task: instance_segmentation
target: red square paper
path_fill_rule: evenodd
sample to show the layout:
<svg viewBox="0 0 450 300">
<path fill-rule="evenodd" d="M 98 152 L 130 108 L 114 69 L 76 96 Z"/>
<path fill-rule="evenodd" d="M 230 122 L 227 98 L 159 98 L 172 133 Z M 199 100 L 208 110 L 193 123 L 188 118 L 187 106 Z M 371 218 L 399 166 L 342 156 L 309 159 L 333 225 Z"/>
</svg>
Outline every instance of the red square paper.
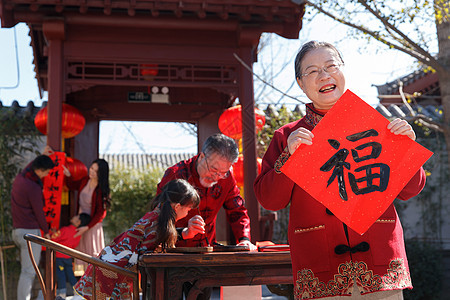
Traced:
<svg viewBox="0 0 450 300">
<path fill-rule="evenodd" d="M 337 217 L 355 231 L 362 234 L 381 216 L 403 188 L 423 164 L 431 157 L 433 153 L 404 135 L 394 135 L 387 128 L 389 121 L 373 108 L 353 93 L 347 90 L 333 107 L 313 130 L 314 136 L 312 145 L 302 144 L 280 170 L 317 200 L 327 207 Z"/>
</svg>

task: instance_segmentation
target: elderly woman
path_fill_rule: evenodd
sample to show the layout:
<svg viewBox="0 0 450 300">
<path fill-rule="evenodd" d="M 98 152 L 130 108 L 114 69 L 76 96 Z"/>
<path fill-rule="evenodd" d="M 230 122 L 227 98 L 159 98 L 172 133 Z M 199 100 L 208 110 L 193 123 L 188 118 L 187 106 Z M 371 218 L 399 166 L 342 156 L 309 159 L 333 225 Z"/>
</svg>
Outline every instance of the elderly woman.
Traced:
<svg viewBox="0 0 450 300">
<path fill-rule="evenodd" d="M 306 105 L 306 115 L 301 119 L 283 126 L 274 133 L 273 139 L 263 159 L 262 170 L 254 185 L 257 198 L 263 207 L 270 210 L 279 210 L 290 204 L 290 215 L 288 235 L 290 245 L 294 280 L 294 293 L 296 299 L 314 299 L 327 297 L 327 299 L 403 299 L 402 289 L 412 287 L 403 238 L 403 231 L 395 209 L 392 204 L 367 232 L 363 235 L 358 234 L 334 216 L 332 212 L 306 192 L 280 171 L 281 167 L 301 144 L 311 145 L 314 141 L 314 135 L 311 131 L 338 100 L 345 91 L 345 78 L 341 68 L 344 64 L 342 57 L 336 48 L 329 43 L 312 41 L 305 44 L 296 56 L 295 65 L 296 80 L 301 89 L 312 102 Z M 418 194 L 425 184 L 425 174 L 422 167 L 412 178 L 397 197 L 406 200 Z M 395 134 L 405 135 L 415 141 L 415 134 L 411 126 L 404 120 L 396 119 L 388 124 L 388 129 Z M 340 251 L 339 245 L 344 245 L 352 251 Z"/>
</svg>

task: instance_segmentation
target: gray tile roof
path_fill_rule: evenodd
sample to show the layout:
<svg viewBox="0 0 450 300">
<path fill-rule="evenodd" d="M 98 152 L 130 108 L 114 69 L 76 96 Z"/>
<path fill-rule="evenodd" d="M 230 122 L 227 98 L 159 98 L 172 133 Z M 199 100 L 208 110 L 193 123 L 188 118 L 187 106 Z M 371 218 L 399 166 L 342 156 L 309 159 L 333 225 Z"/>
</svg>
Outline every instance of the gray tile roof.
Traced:
<svg viewBox="0 0 450 300">
<path fill-rule="evenodd" d="M 375 109 L 387 118 L 393 118 L 397 117 L 399 118 L 412 117 L 405 105 L 399 105 L 391 104 L 387 107 L 383 105 L 379 104 Z M 429 118 L 435 121 L 435 122 L 439 122 L 443 121 L 443 110 L 442 105 L 438 106 L 434 105 L 413 105 L 412 108 L 416 113 L 424 115 Z"/>
<path fill-rule="evenodd" d="M 12 102 L 11 106 L 3 106 L 3 104 L 0 100 L 0 122 L 6 122 L 13 119 L 16 120 L 28 120 L 24 124 L 30 127 L 25 129 L 28 130 L 38 132 L 34 125 L 34 119 L 37 113 L 42 107 L 36 107 L 32 101 L 29 101 L 25 107 L 20 106 L 17 100 Z"/>
<path fill-rule="evenodd" d="M 414 94 L 414 100 L 418 103 L 425 105 L 429 104 L 434 105 L 438 105 L 442 102 L 440 90 L 439 79 L 438 74 L 428 71 L 424 71 L 424 69 L 419 69 L 411 73 L 381 85 L 373 85 L 377 88 L 380 102 L 387 106 L 391 103 L 398 104 L 402 102 L 399 93 L 400 83 L 403 87 L 403 91 L 407 94 Z"/>
<path fill-rule="evenodd" d="M 375 85 L 378 91 L 378 94 L 383 95 L 391 95 L 396 94 L 398 93 L 399 85 L 399 81 L 403 83 L 404 85 L 408 85 L 428 75 L 427 73 L 423 72 L 423 70 L 415 70 L 415 71 L 391 81 L 392 82 L 387 82 L 384 84 L 379 85 Z"/>
<path fill-rule="evenodd" d="M 191 153 L 161 153 L 157 154 L 100 154 L 100 157 L 105 159 L 109 164 L 110 168 L 113 169 L 122 166 L 127 168 L 131 167 L 138 170 L 143 171 L 150 169 L 160 169 L 164 170 L 171 166 L 172 166 L 181 161 L 186 160 L 196 155 L 197 154 Z"/>
<path fill-rule="evenodd" d="M 110 164 L 112 168 L 121 164 L 125 166 L 131 166 L 138 169 L 143 170 L 150 168 L 160 168 L 164 170 L 182 160 L 185 160 L 197 154 L 194 153 L 157 153 L 153 154 L 102 154 L 99 156 L 106 159 Z M 0 100 L 0 121 L 3 122 L 14 116 L 21 118 L 30 118 L 33 120 L 36 114 L 42 107 L 35 107 L 32 101 L 29 101 L 25 107 L 21 107 L 15 100 L 10 107 L 5 107 Z M 402 118 L 410 116 L 409 112 L 404 105 L 391 104 L 387 106 L 380 104 L 375 109 L 387 118 L 398 117 Z M 413 108 L 415 111 L 428 117 L 438 122 L 443 120 L 442 106 L 430 105 L 420 105 L 414 104 Z M 267 117 L 278 115 L 279 108 L 272 105 L 268 105 L 264 111 Z M 300 112 L 301 116 L 305 114 L 303 105 L 296 105 L 293 111 Z M 46 102 L 42 105 L 45 106 Z"/>
</svg>

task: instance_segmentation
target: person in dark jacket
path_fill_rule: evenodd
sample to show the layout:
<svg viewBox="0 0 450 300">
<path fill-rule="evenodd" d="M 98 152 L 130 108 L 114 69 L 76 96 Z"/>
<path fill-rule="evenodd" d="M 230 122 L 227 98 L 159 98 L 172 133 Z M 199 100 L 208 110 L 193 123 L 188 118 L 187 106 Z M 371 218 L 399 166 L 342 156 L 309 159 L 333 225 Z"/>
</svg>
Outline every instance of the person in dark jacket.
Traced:
<svg viewBox="0 0 450 300">
<path fill-rule="evenodd" d="M 31 288 L 34 280 L 35 272 L 30 259 L 26 242 L 23 237 L 27 232 L 41 237 L 41 229 L 47 239 L 49 236 L 49 229 L 45 218 L 44 209 L 44 199 L 42 191 L 43 185 L 42 180 L 50 171 L 55 166 L 50 157 L 46 155 L 40 155 L 33 160 L 14 180 L 11 193 L 11 211 L 13 223 L 12 238 L 20 250 L 21 260 L 21 271 L 18 284 L 17 293 L 17 300 L 29 300 L 31 297 Z M 41 246 L 33 242 L 32 247 L 33 255 L 38 263 L 41 255 Z"/>
</svg>

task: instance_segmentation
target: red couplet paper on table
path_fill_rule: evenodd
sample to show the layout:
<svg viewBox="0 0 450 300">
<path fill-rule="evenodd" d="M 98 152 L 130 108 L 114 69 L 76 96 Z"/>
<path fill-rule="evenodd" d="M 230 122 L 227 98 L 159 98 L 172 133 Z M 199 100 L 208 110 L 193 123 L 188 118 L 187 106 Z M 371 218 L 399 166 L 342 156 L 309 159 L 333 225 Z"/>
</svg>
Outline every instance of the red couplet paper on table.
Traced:
<svg viewBox="0 0 450 300">
<path fill-rule="evenodd" d="M 54 152 L 50 157 L 55 164 L 55 166 L 44 179 L 43 194 L 45 202 L 44 211 L 46 218 L 47 224 L 48 222 L 50 228 L 59 229 L 60 221 L 61 201 L 64 175 L 63 170 L 63 166 L 65 162 L 65 152 Z"/>
<path fill-rule="evenodd" d="M 328 208 L 337 217 L 355 231 L 362 235 L 381 216 L 420 167 L 431 157 L 433 153 L 404 135 L 394 135 L 387 128 L 389 121 L 373 108 L 353 93 L 347 90 L 333 107 L 313 130 L 314 136 L 312 145 L 302 144 L 280 170 L 318 201 Z"/>
</svg>

